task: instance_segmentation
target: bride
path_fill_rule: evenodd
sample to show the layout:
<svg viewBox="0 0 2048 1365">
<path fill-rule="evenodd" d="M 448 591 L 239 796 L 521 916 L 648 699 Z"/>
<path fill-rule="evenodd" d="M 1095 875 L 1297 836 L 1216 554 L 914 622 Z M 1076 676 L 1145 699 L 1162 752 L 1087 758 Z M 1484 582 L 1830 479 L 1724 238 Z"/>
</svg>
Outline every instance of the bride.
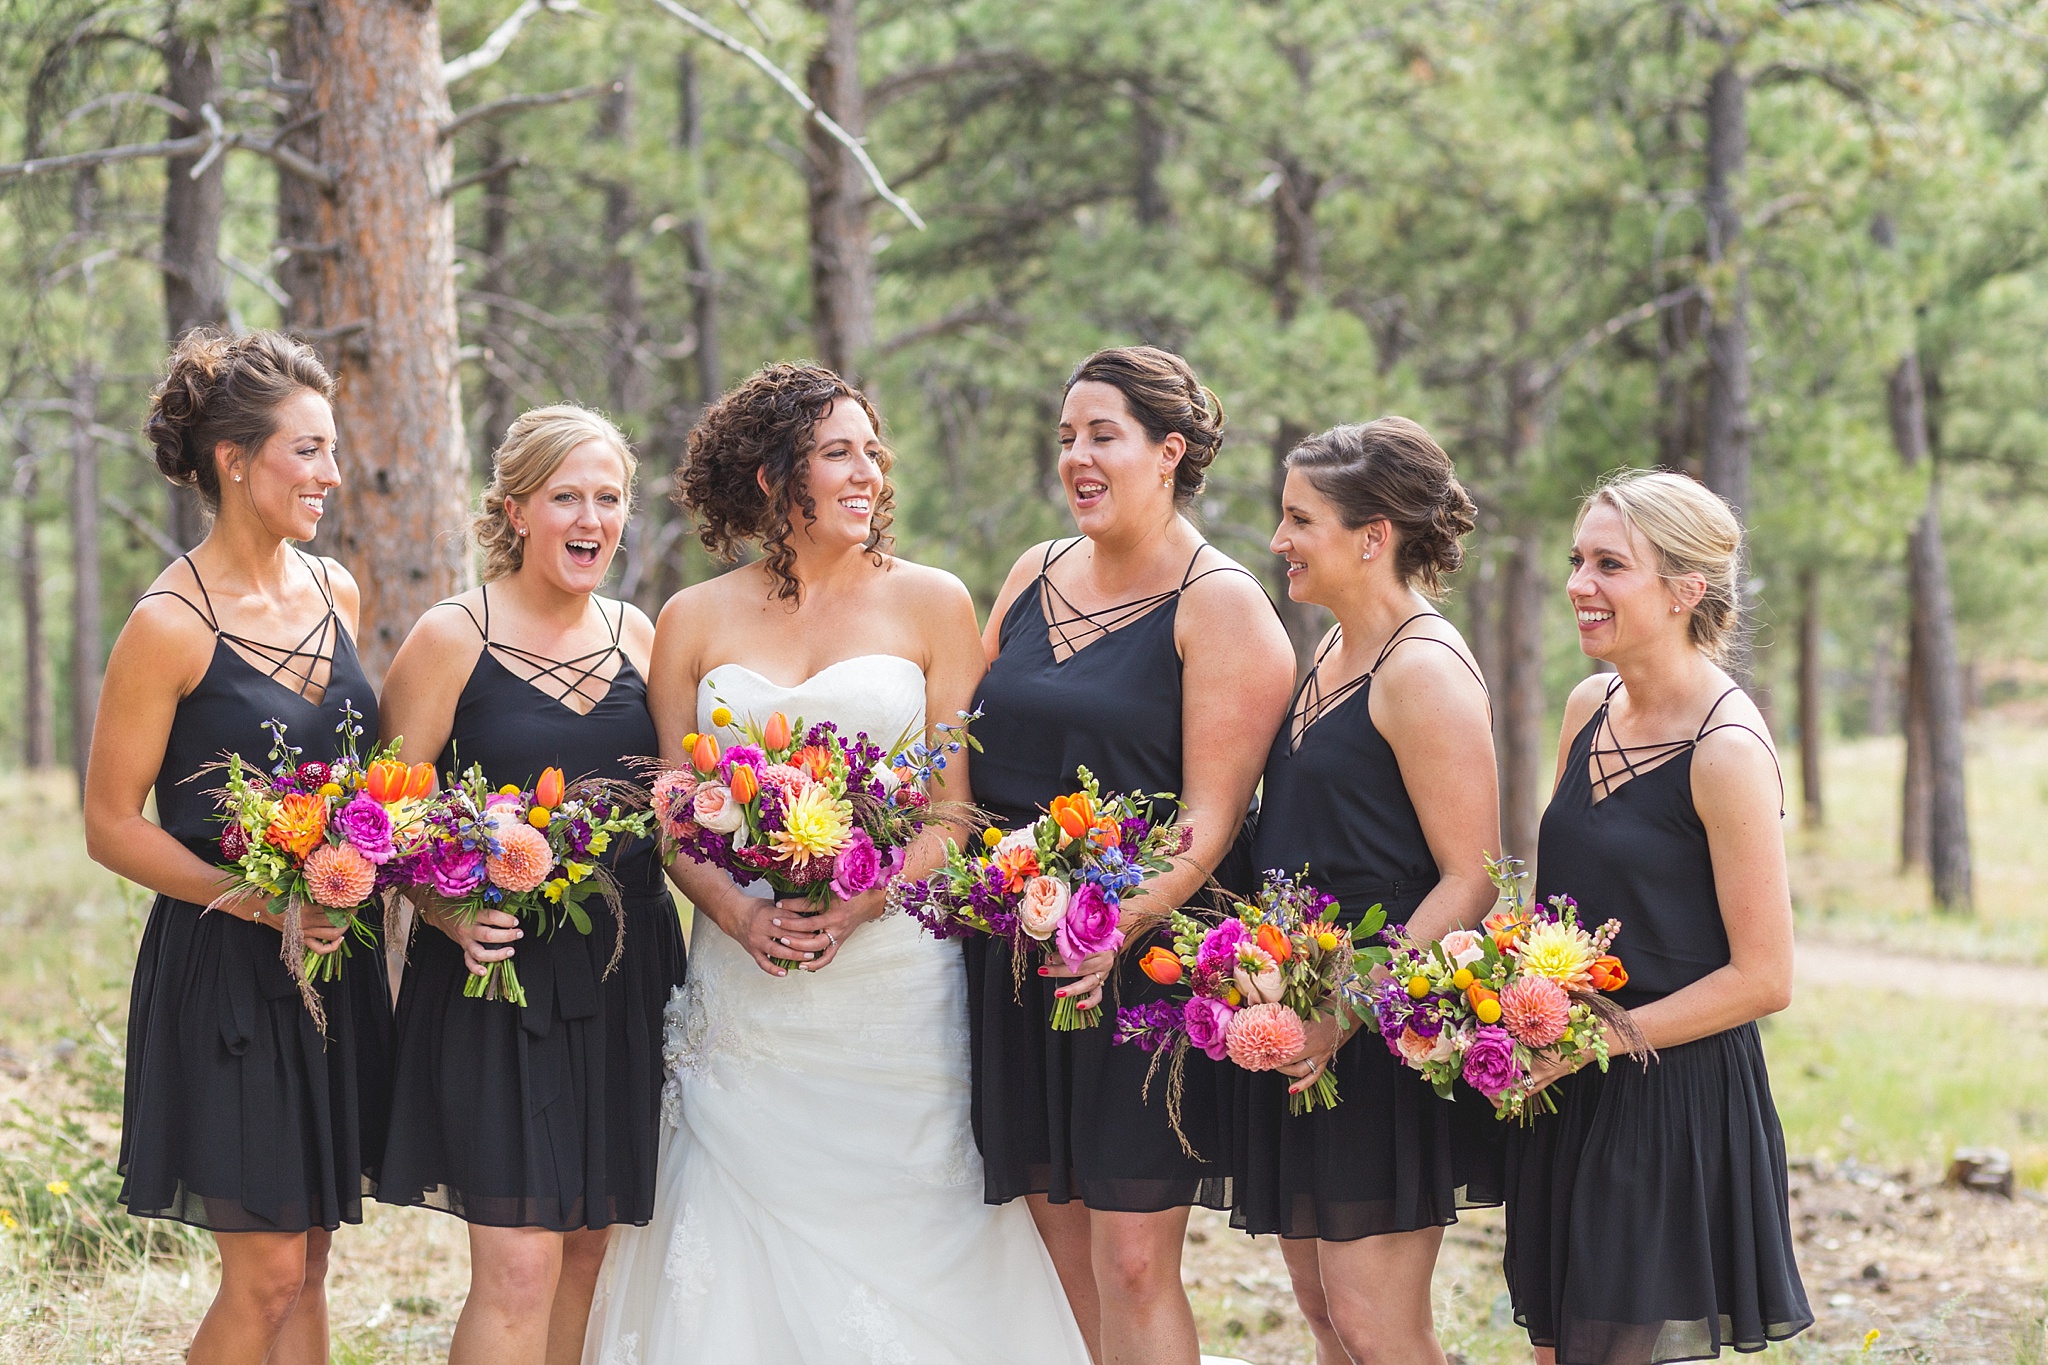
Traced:
<svg viewBox="0 0 2048 1365">
<path fill-rule="evenodd" d="M 585 1365 L 940 1365 L 1086 1365 L 1086 1349 L 1024 1205 L 987 1207 L 970 1130 L 968 1028 L 958 947 L 928 939 L 903 915 L 883 919 L 879 889 L 802 919 L 803 901 L 778 902 L 682 857 L 671 870 L 698 910 L 689 979 L 668 1007 L 663 1137 L 653 1222 L 615 1235 L 601 1275 L 585 1349 Z M 665 757 L 681 760 L 685 734 L 711 730 L 715 705 L 764 721 L 773 710 L 889 744 L 968 707 L 984 667 L 972 602 L 955 577 L 886 555 L 892 496 L 873 407 L 828 369 L 773 364 L 724 397 L 692 431 L 678 499 L 698 520 L 705 545 L 728 558 L 758 542 L 760 560 L 677 594 L 660 614 L 648 690 Z M 909 875 L 937 865 L 942 836 L 931 830 L 910 850 Z M 952 799 L 965 794 L 965 752 L 949 759 Z"/>
</svg>

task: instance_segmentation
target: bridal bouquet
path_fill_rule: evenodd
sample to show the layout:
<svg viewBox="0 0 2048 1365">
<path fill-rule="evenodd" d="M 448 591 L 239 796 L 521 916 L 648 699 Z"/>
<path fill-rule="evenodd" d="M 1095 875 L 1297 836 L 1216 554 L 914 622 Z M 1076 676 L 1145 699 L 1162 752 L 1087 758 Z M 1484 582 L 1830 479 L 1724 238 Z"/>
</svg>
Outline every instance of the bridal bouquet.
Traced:
<svg viewBox="0 0 2048 1365">
<path fill-rule="evenodd" d="M 803 897 L 821 912 L 833 894 L 847 901 L 888 882 L 903 865 L 907 846 L 928 822 L 964 813 L 965 807 L 936 808 L 923 788 L 971 738 L 965 732 L 975 715 L 963 713 L 959 724 L 939 723 L 933 741 L 905 736 L 887 750 L 862 732 L 847 740 L 830 721 L 806 726 L 777 711 L 757 725 L 751 718 L 736 726 L 730 709 L 720 704 L 711 714 L 714 730 L 732 730 L 737 741 L 724 748 L 714 732 L 686 736 L 689 765 L 655 767 L 650 798 L 666 854 L 680 853 L 724 871 L 740 884 L 764 880 L 779 897 Z M 776 957 L 777 965 L 793 969 L 801 964 Z"/>
<path fill-rule="evenodd" d="M 615 842 L 647 835 L 650 818 L 636 789 L 625 783 L 586 777 L 569 784 L 559 768 L 549 767 L 529 789 L 508 785 L 493 790 L 474 764 L 451 782 L 431 820 L 433 835 L 419 880 L 443 899 L 445 911 L 473 920 L 485 908 L 514 914 L 542 937 L 552 937 L 565 922 L 586 937 L 593 927 L 585 902 L 599 896 L 620 925 L 606 973 L 616 966 L 624 946 L 623 907 L 614 878 L 602 860 Z M 527 1000 L 512 957 L 491 963 L 484 975 L 466 975 L 462 994 L 526 1006 Z"/>
<path fill-rule="evenodd" d="M 1460 1077 L 1496 1104 L 1498 1117 L 1532 1121 L 1535 1111 L 1556 1111 L 1548 1091 L 1530 1095 L 1531 1070 L 1539 1057 L 1580 1065 L 1589 1060 L 1607 1068 L 1610 1028 L 1634 1045 L 1642 1040 L 1625 1010 L 1600 997 L 1625 985 L 1628 976 L 1619 959 L 1606 952 L 1620 929 L 1616 920 L 1590 931 L 1579 924 L 1576 904 L 1567 896 L 1553 896 L 1545 906 L 1529 905 L 1518 860 L 1504 858 L 1487 865 L 1503 900 L 1479 930 L 1456 929 L 1436 942 L 1418 942 L 1403 934 L 1390 934 L 1389 975 L 1372 989 L 1371 1021 L 1395 1056 L 1417 1071 L 1446 1099 Z"/>
<path fill-rule="evenodd" d="M 434 775 L 429 763 L 410 768 L 395 759 L 399 740 L 358 757 L 362 715 L 345 702 L 338 756 L 332 763 L 300 759 L 303 750 L 290 744 L 283 721 L 264 723 L 272 738 L 267 774 L 233 753 L 214 767 L 224 773 L 223 785 L 213 792 L 225 826 L 219 842 L 221 860 L 233 883 L 214 905 L 251 890 L 268 897 L 270 913 L 281 915 L 285 956 L 309 1009 L 324 1028 L 324 1014 L 313 984 L 338 979 L 355 941 L 374 948 L 377 943 L 366 913 L 384 890 L 411 882 L 426 838 Z M 336 952 L 321 955 L 301 948 L 301 923 L 308 906 L 345 931 Z"/>
<path fill-rule="evenodd" d="M 1184 990 L 1171 998 L 1123 1008 L 1119 1013 L 1116 1042 L 1171 1056 L 1176 1070 L 1189 1046 L 1252 1071 L 1271 1070 L 1300 1056 L 1305 1043 L 1305 1025 L 1326 1012 L 1340 1020 L 1365 1020 L 1372 1008 L 1372 994 L 1360 969 L 1388 960 L 1388 949 L 1360 944 L 1378 934 L 1386 918 L 1376 904 L 1349 930 L 1338 923 L 1338 901 L 1307 883 L 1305 872 L 1291 876 L 1271 870 L 1258 894 L 1212 924 L 1180 910 L 1172 915 L 1173 947 L 1154 946 L 1141 958 L 1140 967 L 1154 983 Z M 1338 1104 L 1337 1081 L 1326 1068 L 1311 1087 L 1290 1097 L 1290 1111 L 1298 1114 Z"/>
<path fill-rule="evenodd" d="M 1180 810 L 1171 794 L 1135 792 L 1104 797 L 1094 776 L 1082 767 L 1079 791 L 1055 797 L 1041 818 L 1008 834 L 985 829 L 982 852 L 970 856 L 949 842 L 946 863 L 922 880 L 896 882 L 890 892 L 892 906 L 904 909 L 939 940 L 979 933 L 1009 939 L 1020 973 L 1029 943 L 1046 944 L 1072 970 L 1089 956 L 1122 948 L 1121 902 L 1150 875 L 1166 871 L 1189 846 L 1193 829 L 1172 819 L 1156 820 L 1153 813 L 1163 803 Z M 1081 1010 L 1072 996 L 1058 998 L 1050 1023 L 1058 1031 L 1090 1027 L 1101 1020 L 1098 1010 Z"/>
</svg>

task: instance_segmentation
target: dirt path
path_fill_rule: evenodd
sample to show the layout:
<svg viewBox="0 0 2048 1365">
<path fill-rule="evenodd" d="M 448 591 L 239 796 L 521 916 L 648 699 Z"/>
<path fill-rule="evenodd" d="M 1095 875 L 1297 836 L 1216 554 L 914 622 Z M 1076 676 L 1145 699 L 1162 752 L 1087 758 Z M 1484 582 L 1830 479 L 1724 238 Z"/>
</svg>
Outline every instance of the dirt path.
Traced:
<svg viewBox="0 0 2048 1365">
<path fill-rule="evenodd" d="M 1797 942 L 1795 952 L 1795 982 L 1799 985 L 1857 984 L 1914 997 L 1953 992 L 1953 981 L 1944 981 L 1939 972 L 1930 970 L 1930 960 L 1873 947 L 1845 944 L 1803 936 Z M 1971 962 L 1972 991 L 2007 1000 L 2048 1002 L 2048 969 L 2015 964 Z"/>
</svg>

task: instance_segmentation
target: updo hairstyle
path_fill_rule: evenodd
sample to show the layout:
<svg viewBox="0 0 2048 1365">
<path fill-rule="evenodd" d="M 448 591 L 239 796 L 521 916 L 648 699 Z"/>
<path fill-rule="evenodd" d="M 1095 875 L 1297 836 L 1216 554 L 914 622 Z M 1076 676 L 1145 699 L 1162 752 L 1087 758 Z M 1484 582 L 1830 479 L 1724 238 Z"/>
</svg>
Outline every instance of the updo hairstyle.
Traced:
<svg viewBox="0 0 2048 1365">
<path fill-rule="evenodd" d="M 1169 433 L 1179 432 L 1187 445 L 1174 473 L 1174 498 L 1177 505 L 1186 508 L 1204 488 L 1206 472 L 1221 449 L 1226 419 L 1218 396 L 1201 384 L 1184 358 L 1153 346 L 1102 349 L 1081 362 L 1067 380 L 1062 397 L 1082 382 L 1102 382 L 1120 390 L 1130 412 L 1152 442 L 1161 444 Z"/>
<path fill-rule="evenodd" d="M 734 562 L 748 543 L 760 543 L 778 600 L 796 601 L 801 588 L 794 574 L 795 552 L 787 542 L 793 528 L 792 509 L 799 509 L 807 524 L 816 522 L 816 505 L 803 479 L 816 441 L 816 429 L 836 401 L 844 399 L 858 404 L 880 438 L 881 420 L 871 401 L 831 370 L 814 364 L 775 363 L 764 367 L 713 403 L 691 430 L 673 501 L 696 518 L 702 545 L 725 562 Z M 887 476 L 895 457 L 884 445 L 878 463 L 884 478 L 872 506 L 870 531 L 863 548 L 878 565 L 892 542 L 894 490 Z"/>
<path fill-rule="evenodd" d="M 1341 425 L 1301 442 L 1287 456 L 1287 467 L 1301 470 L 1312 485 L 1335 505 L 1346 528 L 1355 530 L 1383 518 L 1397 531 L 1396 568 L 1402 579 L 1434 599 L 1444 593 L 1444 578 L 1463 566 L 1462 538 L 1475 529 L 1476 507 L 1454 474 L 1451 459 L 1422 426 L 1404 417 L 1386 416 L 1367 423 Z"/>
<path fill-rule="evenodd" d="M 636 456 L 623 433 L 603 414 L 578 405 L 565 403 L 531 409 L 517 416 L 493 454 L 491 479 L 483 494 L 480 513 L 471 522 L 471 534 L 484 556 L 482 580 L 491 583 L 512 574 L 523 565 L 524 540 L 517 534 L 506 511 L 507 503 L 524 498 L 545 485 L 575 449 L 591 441 L 603 442 L 616 451 L 622 461 L 629 506 L 637 467 Z"/>
<path fill-rule="evenodd" d="M 209 515 L 218 512 L 222 495 L 215 447 L 225 441 L 252 458 L 277 431 L 276 410 L 302 390 L 332 398 L 333 381 L 312 347 L 277 331 L 262 330 L 234 338 L 214 329 L 195 329 L 179 341 L 152 396 L 143 428 L 159 471 L 174 484 L 196 490 Z"/>
<path fill-rule="evenodd" d="M 1706 591 L 1689 616 L 1689 635 L 1695 647 L 1714 660 L 1724 660 L 1738 616 L 1738 582 L 1743 541 L 1741 522 L 1723 499 L 1689 475 L 1663 470 L 1623 469 L 1609 473 L 1583 501 L 1574 531 L 1596 505 L 1610 506 L 1657 554 L 1659 575 L 1669 582 L 1697 574 L 1706 581 Z"/>
</svg>

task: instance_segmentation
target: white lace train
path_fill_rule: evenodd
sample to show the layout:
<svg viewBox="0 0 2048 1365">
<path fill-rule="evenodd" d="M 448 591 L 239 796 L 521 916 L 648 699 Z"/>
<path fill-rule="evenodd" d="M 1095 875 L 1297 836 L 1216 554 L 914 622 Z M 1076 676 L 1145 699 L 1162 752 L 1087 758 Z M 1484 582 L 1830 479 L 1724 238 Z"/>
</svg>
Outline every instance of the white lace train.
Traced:
<svg viewBox="0 0 2048 1365">
<path fill-rule="evenodd" d="M 958 945 L 936 943 L 901 915 L 861 927 L 824 971 L 771 978 L 707 919 L 696 921 L 688 980 L 667 1009 L 663 1145 L 652 1223 L 616 1231 L 600 1278 L 585 1350 L 587 1365 L 1086 1365 L 1086 1352 L 1047 1254 L 1021 1201 L 995 1209 L 981 1203 L 982 1173 L 970 1133 L 967 1015 Z M 839 663 L 789 690 L 733 664 L 714 669 L 699 697 L 707 726 L 712 690 L 740 715 L 777 709 L 889 741 L 923 720 L 923 675 L 909 660 L 877 654 Z"/>
</svg>

